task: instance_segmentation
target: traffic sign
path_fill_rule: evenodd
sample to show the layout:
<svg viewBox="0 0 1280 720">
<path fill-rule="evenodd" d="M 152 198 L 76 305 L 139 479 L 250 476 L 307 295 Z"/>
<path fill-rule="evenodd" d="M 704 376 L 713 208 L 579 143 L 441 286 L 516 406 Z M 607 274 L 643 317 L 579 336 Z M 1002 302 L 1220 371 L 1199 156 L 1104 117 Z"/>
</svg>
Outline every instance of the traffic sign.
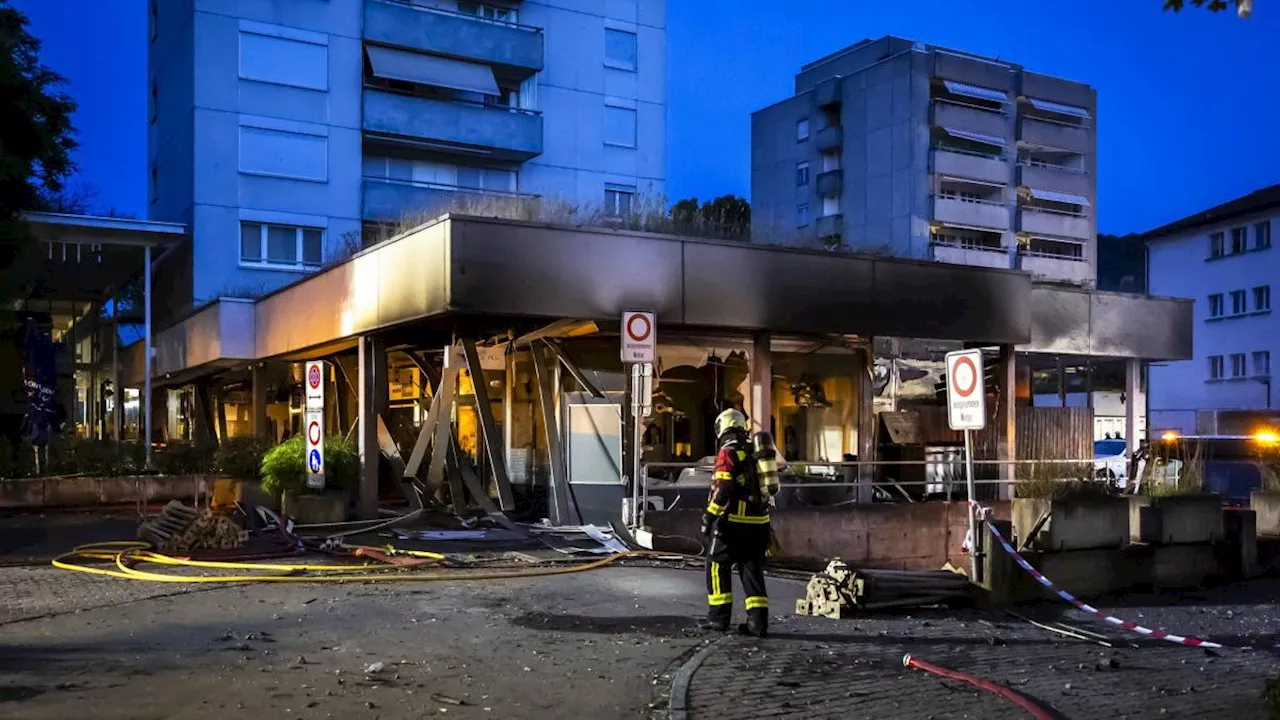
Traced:
<svg viewBox="0 0 1280 720">
<path fill-rule="evenodd" d="M 307 488 L 320 490 L 325 487 L 324 468 L 323 425 L 323 410 L 306 410 L 304 417 L 305 445 L 305 454 L 307 469 Z"/>
<path fill-rule="evenodd" d="M 621 358 L 624 363 L 651 363 L 656 361 L 656 321 L 655 314 L 651 312 L 643 312 L 627 311 L 622 314 Z"/>
<path fill-rule="evenodd" d="M 983 363 L 981 350 L 975 349 L 948 353 L 946 357 L 948 422 L 951 430 L 982 430 L 985 426 L 985 391 L 983 385 Z"/>
<path fill-rule="evenodd" d="M 324 361 L 307 361 L 304 383 L 305 389 L 305 409 L 310 410 L 324 410 L 324 387 L 325 365 Z"/>
</svg>

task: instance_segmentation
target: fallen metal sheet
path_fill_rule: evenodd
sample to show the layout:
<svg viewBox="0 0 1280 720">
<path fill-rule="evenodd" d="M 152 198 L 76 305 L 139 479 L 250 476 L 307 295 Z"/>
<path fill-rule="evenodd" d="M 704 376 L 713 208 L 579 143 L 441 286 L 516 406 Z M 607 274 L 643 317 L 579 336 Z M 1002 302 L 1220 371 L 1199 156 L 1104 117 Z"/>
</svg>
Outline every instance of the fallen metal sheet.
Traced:
<svg viewBox="0 0 1280 720">
<path fill-rule="evenodd" d="M 629 551 L 629 548 L 616 537 L 611 530 L 606 530 L 593 525 L 584 526 L 584 531 L 587 535 L 607 548 L 614 553 L 624 553 Z"/>
<path fill-rule="evenodd" d="M 401 539 L 408 539 L 430 541 L 516 541 L 525 540 L 527 537 L 516 531 L 501 529 L 473 530 L 415 530 L 395 529 L 395 535 Z"/>
</svg>

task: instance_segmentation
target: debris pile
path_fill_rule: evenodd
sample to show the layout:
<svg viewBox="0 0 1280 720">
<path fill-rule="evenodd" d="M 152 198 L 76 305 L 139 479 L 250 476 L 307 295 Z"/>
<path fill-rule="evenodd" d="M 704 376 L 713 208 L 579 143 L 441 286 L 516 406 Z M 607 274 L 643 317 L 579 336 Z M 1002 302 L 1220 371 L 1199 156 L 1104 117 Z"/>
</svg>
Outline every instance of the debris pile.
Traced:
<svg viewBox="0 0 1280 720">
<path fill-rule="evenodd" d="M 248 533 L 228 517 L 215 514 L 208 509 L 197 509 L 175 500 L 169 502 L 157 516 L 139 526 L 138 536 L 162 552 L 185 552 L 201 549 L 231 549 L 241 547 L 248 539 Z"/>
<path fill-rule="evenodd" d="M 933 605 L 967 599 L 970 595 L 970 583 L 964 575 L 947 571 L 907 571 L 855 569 L 836 558 L 823 571 L 814 575 L 808 583 L 806 597 L 796 601 L 796 614 L 826 617 L 836 619 L 859 612 L 895 608 Z"/>
</svg>

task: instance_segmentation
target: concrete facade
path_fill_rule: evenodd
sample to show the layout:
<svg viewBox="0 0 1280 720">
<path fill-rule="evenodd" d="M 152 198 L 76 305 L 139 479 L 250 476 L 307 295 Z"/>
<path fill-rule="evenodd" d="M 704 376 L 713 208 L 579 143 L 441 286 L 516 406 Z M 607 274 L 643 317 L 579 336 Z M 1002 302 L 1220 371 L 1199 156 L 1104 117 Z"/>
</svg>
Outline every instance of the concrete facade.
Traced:
<svg viewBox="0 0 1280 720">
<path fill-rule="evenodd" d="M 1039 278 L 1088 285 L 1094 283 L 1096 260 L 1095 157 L 1096 93 L 1089 86 L 1034 73 L 1017 65 L 894 37 L 860 43 L 804 66 L 795 78 L 795 96 L 755 113 L 752 120 L 752 173 L 753 233 L 776 242 L 846 247 L 903 257 L 1024 270 Z"/>
<path fill-rule="evenodd" d="M 1271 361 L 1280 354 L 1280 326 L 1271 311 L 1271 292 L 1280 275 L 1272 257 L 1271 232 L 1280 222 L 1280 188 L 1271 187 L 1149 233 L 1148 238 L 1148 282 L 1152 293 L 1181 295 L 1194 300 L 1193 331 L 1194 343 L 1192 360 L 1151 365 L 1149 380 L 1151 427 L 1193 432 L 1197 429 L 1196 411 L 1272 409 L 1276 402 L 1271 384 Z"/>
<path fill-rule="evenodd" d="M 627 209 L 665 193 L 666 0 L 563 0 L 464 2 L 435 0 L 153 0 L 149 3 L 150 163 L 149 217 L 188 224 L 193 239 L 170 254 L 158 268 L 156 289 L 168 302 L 156 312 L 161 323 L 221 296 L 255 297 L 283 286 L 383 236 L 381 225 L 435 212 L 458 196 L 487 199 L 536 196 L 581 207 Z"/>
</svg>

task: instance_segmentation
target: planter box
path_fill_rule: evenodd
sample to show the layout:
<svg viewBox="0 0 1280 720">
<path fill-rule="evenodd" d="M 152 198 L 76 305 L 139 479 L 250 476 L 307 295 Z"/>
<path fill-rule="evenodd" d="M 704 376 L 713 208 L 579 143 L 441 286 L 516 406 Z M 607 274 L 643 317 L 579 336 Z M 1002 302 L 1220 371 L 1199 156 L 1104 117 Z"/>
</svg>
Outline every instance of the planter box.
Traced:
<svg viewBox="0 0 1280 720">
<path fill-rule="evenodd" d="M 283 495 L 282 508 L 283 514 L 291 518 L 298 524 L 310 524 L 343 522 L 346 518 L 347 493 L 328 493 L 317 495 L 305 494 L 297 495 L 287 492 Z"/>
<path fill-rule="evenodd" d="M 1258 536 L 1273 537 L 1280 537 L 1280 494 L 1257 492 L 1253 492 L 1250 498 L 1250 506 L 1256 515 L 1256 531 Z"/>
<path fill-rule="evenodd" d="M 1123 498 L 1070 501 L 1026 498 L 1012 500 L 1013 532 L 1019 543 L 1023 544 L 1039 519 L 1045 512 L 1049 512 L 1049 519 L 1028 546 L 1038 551 L 1055 552 L 1092 549 L 1119 548 L 1126 544 L 1129 536 L 1129 507 Z"/>
<path fill-rule="evenodd" d="M 1139 495 L 1130 497 L 1130 532 L 1132 541 L 1167 545 L 1217 543 L 1223 540 L 1223 507 L 1219 496 L 1211 494 L 1156 497 Z"/>
</svg>

